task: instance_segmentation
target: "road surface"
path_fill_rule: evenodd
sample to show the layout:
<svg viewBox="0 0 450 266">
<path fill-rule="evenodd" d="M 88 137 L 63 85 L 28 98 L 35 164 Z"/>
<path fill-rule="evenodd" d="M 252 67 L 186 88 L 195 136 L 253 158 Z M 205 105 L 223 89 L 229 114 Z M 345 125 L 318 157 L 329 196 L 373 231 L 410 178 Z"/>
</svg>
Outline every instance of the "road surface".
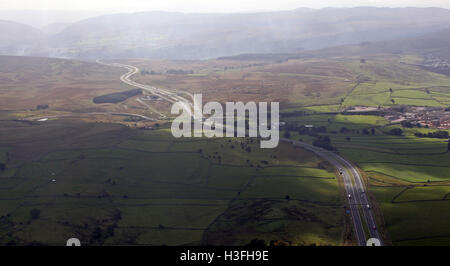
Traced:
<svg viewBox="0 0 450 266">
<path fill-rule="evenodd" d="M 157 88 L 153 86 L 146 85 L 138 83 L 132 80 L 131 79 L 131 75 L 132 76 L 139 72 L 138 68 L 134 66 L 117 63 L 105 63 L 99 60 L 96 60 L 97 63 L 104 65 L 124 68 L 128 70 L 128 72 L 124 74 L 119 79 L 126 84 L 142 89 L 167 101 L 174 103 L 178 102 L 192 117 L 193 103 L 192 105 L 193 99 L 193 95 L 187 92 L 173 92 L 165 89 Z M 178 94 L 185 94 L 191 97 L 192 102 L 181 96 Z"/>
<path fill-rule="evenodd" d="M 154 119 L 143 115 L 131 113 L 108 112 L 91 112 L 89 113 L 77 113 L 65 114 L 57 115 L 43 116 L 26 118 L 25 120 L 40 121 L 38 120 L 46 119 L 46 120 L 54 118 L 60 118 L 77 117 L 85 115 L 109 115 L 130 116 L 137 117 L 139 118 L 150 121 L 157 121 Z"/>
<path fill-rule="evenodd" d="M 369 201 L 366 192 L 361 176 L 355 167 L 349 162 L 337 154 L 333 152 L 298 141 L 286 139 L 280 139 L 283 141 L 289 142 L 295 146 L 309 150 L 328 161 L 338 169 L 342 169 L 342 175 L 347 196 L 352 195 L 348 198 L 350 215 L 351 215 L 358 245 L 362 246 L 366 246 L 367 240 L 365 229 L 363 224 L 365 223 L 369 232 L 370 238 L 376 238 L 381 240 L 372 210 L 372 206 Z M 104 63 L 97 59 L 97 63 L 105 65 L 125 68 L 129 71 L 121 76 L 120 80 L 128 85 L 140 88 L 148 92 L 172 103 L 178 102 L 182 104 L 184 109 L 188 111 L 191 116 L 193 116 L 193 95 L 187 92 L 174 92 L 138 83 L 129 78 L 140 71 L 134 66 L 115 63 Z M 191 97 L 192 102 L 181 96 L 179 96 L 183 93 Z M 215 125 L 219 127 L 224 125 Z"/>
<path fill-rule="evenodd" d="M 349 162 L 334 152 L 323 149 L 303 142 L 287 139 L 281 139 L 282 141 L 289 142 L 295 146 L 309 150 L 328 161 L 339 170 L 342 169 L 342 176 L 346 192 L 346 195 L 351 195 L 351 198 L 347 197 L 349 205 L 350 216 L 351 216 L 353 223 L 357 241 L 359 246 L 366 246 L 367 239 L 363 223 L 365 223 L 369 232 L 370 238 L 376 238 L 381 240 L 372 210 L 372 206 L 369 201 L 366 192 L 366 190 L 362 181 L 362 178 L 356 168 Z M 370 208 L 367 207 L 368 204 Z"/>
</svg>

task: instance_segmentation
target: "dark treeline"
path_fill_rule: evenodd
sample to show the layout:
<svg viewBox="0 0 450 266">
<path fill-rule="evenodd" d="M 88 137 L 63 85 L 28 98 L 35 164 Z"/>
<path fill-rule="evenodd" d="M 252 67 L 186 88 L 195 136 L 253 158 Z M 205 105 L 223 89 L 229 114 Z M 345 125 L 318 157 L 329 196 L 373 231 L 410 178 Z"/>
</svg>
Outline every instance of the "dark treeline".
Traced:
<svg viewBox="0 0 450 266">
<path fill-rule="evenodd" d="M 450 138 L 449 133 L 448 131 L 434 131 L 436 132 L 422 133 L 415 133 L 415 136 L 425 138 L 433 138 L 446 139 Z"/>
<path fill-rule="evenodd" d="M 130 90 L 122 92 L 108 94 L 96 97 L 92 101 L 97 104 L 106 103 L 116 103 L 124 101 L 129 98 L 138 95 L 142 94 L 142 90 L 140 89 L 132 89 L 134 90 Z"/>
</svg>

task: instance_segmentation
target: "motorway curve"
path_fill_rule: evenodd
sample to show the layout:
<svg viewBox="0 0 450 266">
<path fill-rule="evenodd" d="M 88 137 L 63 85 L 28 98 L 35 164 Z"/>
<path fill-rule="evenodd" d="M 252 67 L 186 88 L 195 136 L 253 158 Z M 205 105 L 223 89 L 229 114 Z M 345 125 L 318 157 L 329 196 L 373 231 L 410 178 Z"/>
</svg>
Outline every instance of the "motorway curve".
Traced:
<svg viewBox="0 0 450 266">
<path fill-rule="evenodd" d="M 353 223 L 357 241 L 359 246 L 366 246 L 366 234 L 363 223 L 369 231 L 370 238 L 376 238 L 381 240 L 372 210 L 372 206 L 368 199 L 362 178 L 356 168 L 349 162 L 336 153 L 302 142 L 288 139 L 281 139 L 282 141 L 289 142 L 295 146 L 309 150 L 328 161 L 341 172 L 342 168 L 342 176 L 344 183 L 345 190 L 347 195 L 352 195 L 348 198 L 349 210 Z M 189 96 L 193 101 L 193 95 L 187 92 L 173 92 L 168 90 L 162 89 L 147 85 L 141 84 L 131 80 L 131 76 L 139 72 L 138 68 L 134 66 L 116 63 L 104 63 L 97 59 L 97 63 L 104 65 L 124 68 L 129 71 L 120 77 L 121 81 L 131 86 L 137 87 L 172 103 L 179 102 L 188 113 L 193 117 L 193 103 L 179 95 L 183 93 Z"/>
<path fill-rule="evenodd" d="M 97 63 L 104 65 L 124 68 L 128 70 L 128 72 L 124 74 L 119 79 L 126 84 L 142 89 L 167 101 L 171 103 L 176 103 L 176 102 L 180 103 L 187 112 L 192 115 L 192 103 L 185 98 L 179 95 L 183 93 L 191 97 L 193 102 L 193 95 L 187 92 L 174 92 L 152 86 L 141 84 L 131 80 L 131 76 L 132 76 L 139 72 L 138 68 L 134 66 L 117 63 L 106 63 L 99 61 L 101 60 L 96 60 Z"/>
</svg>

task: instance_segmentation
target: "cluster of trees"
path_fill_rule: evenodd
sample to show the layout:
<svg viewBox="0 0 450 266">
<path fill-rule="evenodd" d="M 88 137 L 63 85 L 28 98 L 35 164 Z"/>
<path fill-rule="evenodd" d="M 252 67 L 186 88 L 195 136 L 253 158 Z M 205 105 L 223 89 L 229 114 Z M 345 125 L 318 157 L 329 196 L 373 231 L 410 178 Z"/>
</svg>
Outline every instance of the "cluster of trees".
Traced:
<svg viewBox="0 0 450 266">
<path fill-rule="evenodd" d="M 349 129 L 345 127 L 341 127 L 340 132 L 341 134 L 345 134 L 352 133 L 359 134 L 361 133 L 365 135 L 374 135 L 376 134 L 376 130 L 374 128 L 368 129 L 357 130 L 353 129 Z"/>
<path fill-rule="evenodd" d="M 37 105 L 36 109 L 39 110 L 44 110 L 49 108 L 49 105 L 45 104 L 46 105 Z"/>
<path fill-rule="evenodd" d="M 402 121 L 401 124 L 403 127 L 408 128 L 418 127 L 420 128 L 423 126 L 419 123 L 413 123 L 409 121 Z"/>
<path fill-rule="evenodd" d="M 335 134 L 338 132 L 334 131 L 329 132 L 326 126 L 323 126 L 308 128 L 303 125 L 298 126 L 291 124 L 287 124 L 285 128 L 286 130 L 283 136 L 287 138 L 291 137 L 289 131 L 295 131 L 300 135 L 307 135 L 317 137 L 319 133 L 331 133 Z M 374 135 L 377 133 L 376 132 L 375 128 L 368 128 L 360 130 L 352 129 L 350 129 L 346 127 L 341 127 L 339 131 L 339 133 L 343 134 L 347 134 L 351 133 L 356 134 L 370 135 Z"/>
<path fill-rule="evenodd" d="M 183 75 L 192 74 L 195 72 L 191 70 L 188 70 L 174 69 L 170 69 L 166 71 L 166 74 Z M 148 71 L 149 70 L 141 70 L 140 73 L 142 75 L 162 75 L 162 72 L 157 72 L 152 70 Z M 224 68 L 227 69 L 227 67 Z"/>
<path fill-rule="evenodd" d="M 400 136 L 403 135 L 403 130 L 399 128 L 393 128 L 395 129 L 391 129 L 388 133 L 388 134 L 396 136 Z"/>
<path fill-rule="evenodd" d="M 285 131 L 283 135 L 283 137 L 288 139 L 292 136 L 291 135 L 289 131 Z"/>
<path fill-rule="evenodd" d="M 433 132 L 425 133 L 415 133 L 415 136 L 423 138 L 435 138 L 446 139 L 450 138 L 449 132 L 447 131 L 439 131 L 441 130 Z"/>
<path fill-rule="evenodd" d="M 145 70 L 141 70 L 140 73 L 142 75 L 159 75 L 163 73 L 153 71 L 152 69 L 151 71 Z"/>
<path fill-rule="evenodd" d="M 40 218 L 40 213 L 42 212 L 38 209 L 32 209 L 30 212 L 30 213 L 32 220 L 36 220 Z"/>
<path fill-rule="evenodd" d="M 331 140 L 329 136 L 318 136 L 316 140 L 314 140 L 312 144 L 315 146 L 323 148 L 329 150 L 335 150 L 335 149 L 331 144 Z"/>
<path fill-rule="evenodd" d="M 178 70 L 176 69 L 170 69 L 166 71 L 166 74 L 183 75 L 191 74 L 195 73 L 191 70 L 185 70 L 187 71 L 179 69 Z"/>
<path fill-rule="evenodd" d="M 240 141 L 232 142 L 229 138 L 228 143 L 230 144 L 229 148 L 234 149 L 237 147 L 234 145 L 239 145 L 240 148 L 245 151 L 249 153 L 253 152 L 252 151 L 250 144 L 253 144 L 255 140 L 252 138 L 247 138 L 243 141 L 238 142 Z M 197 151 L 200 155 L 201 153 L 202 158 L 205 158 L 217 160 L 220 165 L 222 162 L 222 158 L 218 151 L 213 152 L 213 154 L 208 155 L 204 154 L 204 153 L 203 149 L 198 149 Z M 251 168 L 253 166 L 248 159 L 246 164 L 250 164 Z M 221 144 L 221 148 L 225 148 L 224 144 Z M 267 164 L 270 163 L 267 161 L 263 161 Z M 257 165 L 258 169 L 261 166 Z"/>
<path fill-rule="evenodd" d="M 323 126 L 308 128 L 302 125 L 301 126 L 287 125 L 286 128 L 286 132 L 293 131 L 294 131 L 298 132 L 300 136 L 301 135 L 318 136 L 319 133 L 328 133 L 328 130 L 326 126 Z M 365 129 L 360 130 L 350 129 L 346 127 L 341 127 L 339 131 L 339 133 L 344 134 L 352 133 L 354 134 L 373 135 L 377 134 L 375 128 Z M 284 137 L 289 139 L 290 134 L 286 133 L 285 133 Z M 336 133 L 338 132 L 334 131 L 330 131 L 329 133 L 337 134 Z"/>
<path fill-rule="evenodd" d="M 138 95 L 142 94 L 142 90 L 140 89 L 134 89 L 126 91 L 123 92 L 113 93 L 95 97 L 92 101 L 97 104 L 106 103 L 116 103 L 124 101 L 129 98 Z"/>
<path fill-rule="evenodd" d="M 118 210 L 113 210 L 111 214 L 109 219 L 102 220 L 101 223 L 98 221 L 95 222 L 96 225 L 90 235 L 91 239 L 90 240 L 91 243 L 103 243 L 106 238 L 113 237 L 115 233 L 115 229 L 118 227 L 118 223 L 122 218 L 121 212 Z M 85 223 L 84 228 L 84 229 L 88 229 L 90 225 L 86 224 Z"/>
<path fill-rule="evenodd" d="M 340 132 L 340 133 L 345 134 L 350 132 L 351 130 L 345 127 L 341 127 Z"/>
<path fill-rule="evenodd" d="M 309 135 L 314 136 L 318 134 L 319 133 L 327 133 L 327 127 L 323 126 L 308 128 L 303 125 L 297 126 L 299 125 L 289 124 L 289 123 L 285 125 L 286 132 L 293 131 L 295 131 L 299 133 L 301 135 Z"/>
<path fill-rule="evenodd" d="M 374 135 L 375 135 L 375 129 L 373 128 L 369 129 L 371 130 L 367 129 L 363 129 L 362 132 L 362 134 L 367 135 L 371 135 L 369 134 Z"/>
</svg>

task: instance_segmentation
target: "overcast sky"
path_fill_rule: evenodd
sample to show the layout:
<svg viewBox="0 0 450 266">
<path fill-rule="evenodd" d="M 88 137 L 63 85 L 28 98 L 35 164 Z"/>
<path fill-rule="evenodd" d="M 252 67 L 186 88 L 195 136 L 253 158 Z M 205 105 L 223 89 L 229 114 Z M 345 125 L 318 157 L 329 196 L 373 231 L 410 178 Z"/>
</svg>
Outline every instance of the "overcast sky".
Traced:
<svg viewBox="0 0 450 266">
<path fill-rule="evenodd" d="M 402 7 L 406 6 L 427 7 L 433 6 L 438 7 L 450 8 L 450 0 L 62 0 L 17 0 L 11 1 L 5 0 L 1 0 L 0 5 L 0 10 L 25 10 L 35 9 L 42 10 L 73 10 L 112 12 L 134 12 L 155 10 L 166 11 L 197 12 L 240 12 L 253 11 L 286 10 L 301 7 L 319 8 L 326 7 L 382 6 L 393 7 Z"/>
</svg>

